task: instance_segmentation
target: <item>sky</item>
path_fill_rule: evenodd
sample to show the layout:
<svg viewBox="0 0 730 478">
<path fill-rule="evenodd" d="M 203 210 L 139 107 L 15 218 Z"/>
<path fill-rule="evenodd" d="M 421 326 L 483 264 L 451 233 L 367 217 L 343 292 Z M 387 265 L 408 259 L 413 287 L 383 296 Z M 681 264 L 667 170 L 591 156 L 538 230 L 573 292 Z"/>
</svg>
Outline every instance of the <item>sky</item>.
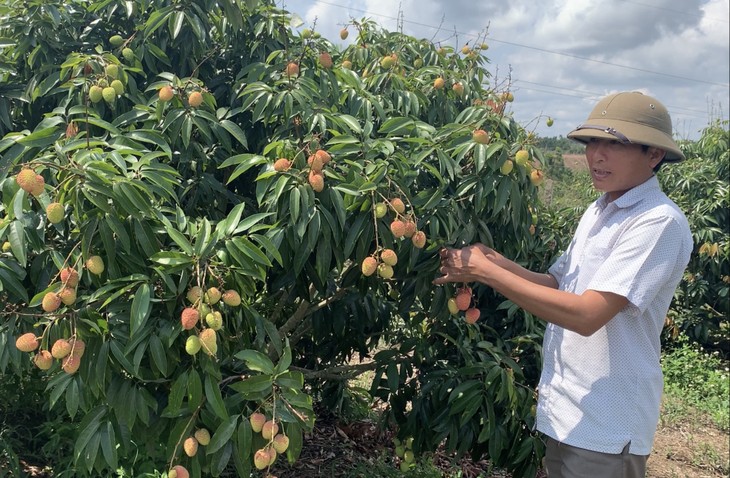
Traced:
<svg viewBox="0 0 730 478">
<path fill-rule="evenodd" d="M 371 19 L 388 31 L 397 31 L 400 22 L 403 33 L 457 49 L 467 43 L 486 42 L 489 46 L 486 55 L 491 63 L 486 68 L 494 75 L 493 82 L 510 78 L 515 99 L 510 107 L 515 119 L 528 130 L 545 137 L 564 136 L 584 121 L 597 101 L 605 95 L 620 91 L 636 90 L 652 96 L 666 106 L 672 117 L 676 139 L 698 140 L 702 129 L 715 120 L 728 120 L 730 93 L 730 29 L 729 0 L 538 0 L 276 0 L 277 4 L 303 21 L 296 29 L 312 28 L 334 43 L 345 46 L 354 40 L 355 34 L 341 42 L 338 32 L 351 20 Z M 545 125 L 548 116 L 554 119 L 553 127 Z"/>
</svg>

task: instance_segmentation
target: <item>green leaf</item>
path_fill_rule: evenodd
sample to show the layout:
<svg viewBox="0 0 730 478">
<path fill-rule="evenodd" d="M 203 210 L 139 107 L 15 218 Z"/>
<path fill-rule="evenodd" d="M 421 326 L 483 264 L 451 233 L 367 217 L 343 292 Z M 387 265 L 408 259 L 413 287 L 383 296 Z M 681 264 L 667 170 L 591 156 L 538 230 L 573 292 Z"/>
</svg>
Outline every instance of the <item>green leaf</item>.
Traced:
<svg viewBox="0 0 730 478">
<path fill-rule="evenodd" d="M 234 415 L 223 420 L 213 434 L 210 443 L 205 448 L 206 455 L 211 455 L 220 449 L 229 442 L 236 428 L 237 422 L 238 424 L 239 415 Z"/>
<path fill-rule="evenodd" d="M 220 125 L 228 131 L 244 148 L 248 148 L 248 143 L 244 131 L 236 124 L 229 120 L 224 119 L 220 121 Z"/>
<path fill-rule="evenodd" d="M 268 375 L 273 375 L 275 371 L 275 368 L 273 363 L 268 356 L 256 350 L 242 350 L 235 354 L 235 357 L 246 362 L 246 365 L 248 369 L 261 372 Z"/>
<path fill-rule="evenodd" d="M 164 377 L 167 375 L 167 359 L 164 347 L 159 337 L 154 334 L 150 336 L 149 347 L 153 361 Z"/>
<path fill-rule="evenodd" d="M 130 338 L 132 338 L 137 331 L 143 328 L 151 312 L 151 290 L 148 283 L 143 283 L 137 290 L 132 301 L 130 316 Z"/>
<path fill-rule="evenodd" d="M 159 264 L 172 266 L 191 265 L 193 262 L 192 257 L 186 254 L 178 252 L 159 252 L 150 257 L 150 260 Z"/>
<path fill-rule="evenodd" d="M 220 389 L 217 383 L 211 376 L 206 376 L 204 385 L 205 391 L 205 397 L 213 412 L 220 418 L 225 420 L 229 418 L 229 415 L 222 397 Z"/>
</svg>

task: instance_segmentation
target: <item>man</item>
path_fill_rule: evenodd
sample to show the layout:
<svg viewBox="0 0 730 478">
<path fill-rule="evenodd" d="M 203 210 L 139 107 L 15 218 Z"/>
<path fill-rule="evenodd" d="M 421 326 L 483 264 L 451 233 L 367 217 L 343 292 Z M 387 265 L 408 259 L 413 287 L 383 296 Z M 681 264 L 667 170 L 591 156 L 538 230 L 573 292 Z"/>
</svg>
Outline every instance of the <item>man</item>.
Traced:
<svg viewBox="0 0 730 478">
<path fill-rule="evenodd" d="M 654 174 L 662 163 L 684 160 L 684 156 L 673 140 L 671 119 L 665 107 L 655 99 L 637 92 L 624 92 L 604 97 L 591 112 L 587 121 L 567 136 L 586 145 L 586 155 L 593 185 L 604 194 L 586 210 L 568 247 L 546 274 L 529 271 L 482 244 L 441 251 L 442 275 L 433 282 L 479 282 L 488 285 L 530 313 L 548 322 L 543 343 L 543 368 L 539 386 L 537 429 L 547 436 L 545 465 L 549 478 L 644 477 L 658 419 L 663 382 L 660 364 L 660 334 L 670 302 L 693 250 L 690 228 L 682 212 L 662 191 Z"/>
</svg>

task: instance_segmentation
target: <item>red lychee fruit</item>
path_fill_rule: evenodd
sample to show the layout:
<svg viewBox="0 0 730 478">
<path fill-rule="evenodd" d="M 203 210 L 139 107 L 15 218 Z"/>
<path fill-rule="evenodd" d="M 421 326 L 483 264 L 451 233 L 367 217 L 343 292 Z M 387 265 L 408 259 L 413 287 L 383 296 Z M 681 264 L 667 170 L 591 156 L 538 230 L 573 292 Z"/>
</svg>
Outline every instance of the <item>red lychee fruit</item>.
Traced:
<svg viewBox="0 0 730 478">
<path fill-rule="evenodd" d="M 476 323 L 480 316 L 480 312 L 478 308 L 471 307 L 466 310 L 465 315 L 465 319 L 467 323 L 472 324 Z"/>
<path fill-rule="evenodd" d="M 272 445 L 275 451 L 280 454 L 284 453 L 288 449 L 289 443 L 289 439 L 286 435 L 278 434 L 274 437 Z"/>
<path fill-rule="evenodd" d="M 34 170 L 27 168 L 23 168 L 16 176 L 16 181 L 20 188 L 29 193 L 31 193 L 36 187 L 37 176 Z"/>
<path fill-rule="evenodd" d="M 189 330 L 195 327 L 198 322 L 200 315 L 197 309 L 191 307 L 187 307 L 182 311 L 181 316 L 181 323 L 184 330 Z"/>
<path fill-rule="evenodd" d="M 64 287 L 57 293 L 63 303 L 66 305 L 72 305 L 76 300 L 77 296 L 75 288 L 69 287 Z"/>
<path fill-rule="evenodd" d="M 175 465 L 168 473 L 168 478 L 189 478 L 189 475 L 190 476 L 188 471 L 184 466 L 180 465 Z"/>
<path fill-rule="evenodd" d="M 403 214 L 404 213 L 406 208 L 404 202 L 399 198 L 394 198 L 390 200 L 390 205 L 395 212 L 399 214 Z"/>
<path fill-rule="evenodd" d="M 286 75 L 290 77 L 297 76 L 299 73 L 299 65 L 295 62 L 291 62 L 286 65 L 285 71 Z"/>
<path fill-rule="evenodd" d="M 84 354 L 86 345 L 82 340 L 75 338 L 69 338 L 68 341 L 71 347 L 70 354 L 77 357 L 81 358 Z"/>
<path fill-rule="evenodd" d="M 433 88 L 438 90 L 442 89 L 445 85 L 445 81 L 443 78 L 439 77 L 435 79 L 433 84 Z"/>
<path fill-rule="evenodd" d="M 278 172 L 282 172 L 286 171 L 291 168 L 292 163 L 289 159 L 285 158 L 278 158 L 274 163 L 274 170 Z"/>
<path fill-rule="evenodd" d="M 263 414 L 258 412 L 254 412 L 249 418 L 252 430 L 257 433 L 262 431 L 263 426 L 266 421 L 266 416 Z"/>
<path fill-rule="evenodd" d="M 42 370 L 46 370 L 50 369 L 53 363 L 53 358 L 50 352 L 46 350 L 41 350 L 35 355 L 33 360 L 35 365 Z"/>
<path fill-rule="evenodd" d="M 458 309 L 462 311 L 466 311 L 470 307 L 471 303 L 471 292 L 464 290 L 460 290 L 455 297 L 456 302 Z"/>
<path fill-rule="evenodd" d="M 397 264 L 398 260 L 397 254 L 391 249 L 385 249 L 381 252 L 380 257 L 381 261 L 389 266 L 393 266 Z"/>
<path fill-rule="evenodd" d="M 165 102 L 169 101 L 173 98 L 174 94 L 174 92 L 171 86 L 170 85 L 167 85 L 163 86 L 159 89 L 158 94 L 160 101 Z"/>
<path fill-rule="evenodd" d="M 37 174 L 36 176 L 36 180 L 30 192 L 33 196 L 37 197 L 39 196 L 44 192 L 45 188 L 45 181 L 42 175 Z"/>
<path fill-rule="evenodd" d="M 65 339 L 61 338 L 56 340 L 53 345 L 51 349 L 51 355 L 57 359 L 61 359 L 67 356 L 71 351 L 71 344 Z"/>
<path fill-rule="evenodd" d="M 254 464 L 257 470 L 262 470 L 268 467 L 270 460 L 270 456 L 269 449 L 263 448 L 256 451 L 254 455 Z"/>
<path fill-rule="evenodd" d="M 390 224 L 390 228 L 392 233 L 396 238 L 400 238 L 404 236 L 406 227 L 404 222 L 400 220 L 395 220 Z"/>
<path fill-rule="evenodd" d="M 324 52 L 320 54 L 318 59 L 319 63 L 324 69 L 328 69 L 332 68 L 333 63 L 332 58 L 330 54 L 326 52 Z"/>
<path fill-rule="evenodd" d="M 38 339 L 34 333 L 29 332 L 24 334 L 23 334 L 16 339 L 16 348 L 22 352 L 29 352 L 33 351 L 37 349 L 39 345 Z"/>
<path fill-rule="evenodd" d="M 62 369 L 68 374 L 73 374 L 77 372 L 80 366 L 81 357 L 74 354 L 72 354 L 63 359 L 62 364 Z"/>
<path fill-rule="evenodd" d="M 404 237 L 408 238 L 412 238 L 413 236 L 417 230 L 417 226 L 415 222 L 411 220 L 406 220 L 405 223 Z"/>
<path fill-rule="evenodd" d="M 365 276 L 371 276 L 376 272 L 378 263 L 376 259 L 372 256 L 368 256 L 362 261 L 361 268 L 362 274 Z"/>
<path fill-rule="evenodd" d="M 224 303 L 228 306 L 233 307 L 238 307 L 241 303 L 241 298 L 238 292 L 234 290 L 230 289 L 225 291 L 222 295 L 222 299 Z"/>
<path fill-rule="evenodd" d="M 44 295 L 42 302 L 42 307 L 45 312 L 53 312 L 59 308 L 62 302 L 62 300 L 58 293 L 54 292 L 49 292 Z"/>
<path fill-rule="evenodd" d="M 183 444 L 183 448 L 185 453 L 188 457 L 192 457 L 196 455 L 198 450 L 198 442 L 196 438 L 192 436 L 186 438 Z"/>
<path fill-rule="evenodd" d="M 309 174 L 308 179 L 310 185 L 315 192 L 321 192 L 324 188 L 324 178 L 322 174 L 315 171 L 311 170 Z"/>
<path fill-rule="evenodd" d="M 267 420 L 263 425 L 261 431 L 262 437 L 266 440 L 270 440 L 279 432 L 279 427 L 277 423 L 272 420 Z"/>
<path fill-rule="evenodd" d="M 324 163 L 323 163 L 322 159 L 315 154 L 313 154 L 308 157 L 308 164 L 313 172 L 321 173 L 324 167 Z"/>
<path fill-rule="evenodd" d="M 426 234 L 422 231 L 417 231 L 415 233 L 411 239 L 414 246 L 415 247 L 421 249 L 425 247 L 426 239 Z"/>
<path fill-rule="evenodd" d="M 472 137 L 473 141 L 479 144 L 485 144 L 489 143 L 489 135 L 485 130 L 481 129 L 478 129 L 473 132 Z"/>
<path fill-rule="evenodd" d="M 77 287 L 79 280 L 79 274 L 75 269 L 70 267 L 65 267 L 60 272 L 60 278 L 62 283 L 67 287 Z"/>
<path fill-rule="evenodd" d="M 188 99 L 188 103 L 191 107 L 196 108 L 200 106 L 203 102 L 203 95 L 198 91 L 194 91 L 189 94 Z"/>
<path fill-rule="evenodd" d="M 207 354 L 212 356 L 216 355 L 218 346 L 217 345 L 217 338 L 216 331 L 211 328 L 207 328 L 200 332 L 199 337 L 201 347 Z"/>
</svg>

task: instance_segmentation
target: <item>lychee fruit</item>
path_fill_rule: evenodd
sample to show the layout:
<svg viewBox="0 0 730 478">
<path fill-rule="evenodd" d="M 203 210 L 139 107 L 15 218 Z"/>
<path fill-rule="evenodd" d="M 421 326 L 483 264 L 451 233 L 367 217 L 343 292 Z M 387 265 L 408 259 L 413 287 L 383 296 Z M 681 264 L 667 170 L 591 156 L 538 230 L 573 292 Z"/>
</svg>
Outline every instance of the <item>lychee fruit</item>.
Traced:
<svg viewBox="0 0 730 478">
<path fill-rule="evenodd" d="M 411 220 L 407 220 L 404 224 L 405 224 L 404 237 L 408 238 L 412 238 L 414 234 L 415 234 L 417 230 L 417 226 L 415 222 Z"/>
<path fill-rule="evenodd" d="M 203 98 L 202 94 L 198 91 L 194 91 L 189 94 L 188 99 L 188 103 L 191 107 L 196 108 L 200 106 L 203 102 Z"/>
<path fill-rule="evenodd" d="M 291 168 L 292 164 L 292 163 L 289 159 L 285 158 L 278 158 L 274 163 L 274 170 L 278 172 L 282 172 L 286 171 Z"/>
<path fill-rule="evenodd" d="M 274 437 L 272 445 L 275 451 L 280 454 L 284 453 L 288 449 L 289 443 L 289 439 L 286 435 L 282 434 L 278 434 Z"/>
<path fill-rule="evenodd" d="M 254 464 L 257 470 L 262 470 L 269 466 L 270 458 L 270 454 L 268 448 L 263 448 L 256 451 L 254 455 Z"/>
<path fill-rule="evenodd" d="M 399 238 L 404 237 L 406 227 L 404 222 L 397 219 L 391 222 L 390 227 L 392 233 L 394 237 Z"/>
<path fill-rule="evenodd" d="M 315 192 L 319 192 L 323 191 L 324 187 L 324 178 L 322 174 L 315 171 L 311 170 L 308 177 L 308 181 L 312 188 Z"/>
<path fill-rule="evenodd" d="M 211 287 L 207 289 L 204 298 L 206 303 L 213 305 L 220 301 L 222 295 L 220 291 L 217 287 Z"/>
<path fill-rule="evenodd" d="M 502 165 L 500 168 L 500 172 L 504 175 L 507 175 L 513 170 L 514 164 L 511 160 L 507 159 Z"/>
<path fill-rule="evenodd" d="M 523 166 L 528 162 L 529 158 L 529 153 L 526 149 L 521 149 L 515 153 L 515 160 L 518 164 Z"/>
<path fill-rule="evenodd" d="M 205 319 L 207 326 L 216 331 L 221 330 L 223 323 L 222 319 L 222 315 L 218 310 L 213 312 L 209 313 L 205 316 Z"/>
<path fill-rule="evenodd" d="M 395 212 L 399 214 L 403 214 L 405 212 L 406 206 L 405 208 L 405 203 L 399 198 L 394 198 L 390 200 L 390 204 L 392 208 Z"/>
<path fill-rule="evenodd" d="M 535 169 L 531 171 L 530 176 L 530 180 L 532 184 L 537 187 L 541 185 L 542 184 L 544 179 L 542 171 L 538 170 L 539 169 Z"/>
<path fill-rule="evenodd" d="M 398 259 L 397 254 L 391 249 L 385 249 L 380 253 L 380 258 L 382 262 L 390 266 L 396 266 Z"/>
<path fill-rule="evenodd" d="M 33 196 L 37 197 L 41 195 L 45 190 L 45 181 L 43 177 L 39 174 L 36 175 L 36 180 L 30 192 Z M 72 121 L 69 125 L 76 125 Z"/>
<path fill-rule="evenodd" d="M 81 357 L 77 355 L 73 354 L 63 359 L 62 364 L 62 369 L 68 374 L 73 374 L 77 372 L 80 366 Z"/>
<path fill-rule="evenodd" d="M 326 69 L 330 69 L 332 67 L 333 63 L 332 58 L 330 54 L 326 52 L 320 54 L 318 59 L 319 63 L 322 67 Z"/>
<path fill-rule="evenodd" d="M 435 79 L 433 84 L 433 88 L 438 90 L 442 89 L 445 85 L 445 80 L 442 78 L 440 77 Z"/>
<path fill-rule="evenodd" d="M 393 267 L 387 264 L 383 263 L 382 263 L 378 265 L 377 270 L 379 276 L 384 279 L 390 279 L 394 276 L 394 271 Z"/>
<path fill-rule="evenodd" d="M 381 67 L 385 69 L 390 69 L 395 63 L 395 62 L 394 58 L 389 55 L 382 57 L 381 61 L 380 62 Z"/>
<path fill-rule="evenodd" d="M 72 287 L 64 287 L 58 292 L 58 296 L 62 299 L 60 300 L 66 305 L 71 305 L 75 302 L 77 298 L 76 289 Z"/>
<path fill-rule="evenodd" d="M 331 155 L 326 151 L 322 149 L 317 149 L 314 154 L 318 158 L 322 161 L 323 165 L 327 165 L 331 160 Z"/>
<path fill-rule="evenodd" d="M 77 287 L 79 280 L 79 275 L 75 268 L 70 267 L 66 267 L 60 270 L 60 278 L 62 283 L 67 287 Z"/>
<path fill-rule="evenodd" d="M 195 431 L 194 436 L 195 438 L 201 446 L 207 446 L 210 442 L 211 437 L 209 431 L 205 428 L 200 428 Z"/>
<path fill-rule="evenodd" d="M 117 65 L 115 64 L 107 64 L 105 68 L 105 72 L 106 76 L 115 79 L 117 78 L 119 73 L 119 69 Z"/>
<path fill-rule="evenodd" d="M 472 324 L 476 323 L 480 316 L 480 311 L 476 308 L 472 307 L 468 309 L 467 309 L 465 313 L 465 319 L 467 323 Z"/>
<path fill-rule="evenodd" d="M 23 168 L 16 176 L 16 181 L 20 188 L 29 193 L 34 190 L 36 181 L 36 175 L 35 171 L 29 168 Z"/>
<path fill-rule="evenodd" d="M 470 291 L 464 290 L 460 290 L 455 297 L 456 305 L 460 311 L 465 311 L 470 308 L 471 302 L 471 295 Z"/>
<path fill-rule="evenodd" d="M 100 275 L 104 271 L 105 267 L 103 260 L 100 256 L 96 255 L 89 257 L 85 263 L 86 268 L 94 275 Z"/>
<path fill-rule="evenodd" d="M 121 46 L 124 42 L 124 40 L 120 35 L 116 34 L 112 36 L 109 39 L 110 44 L 115 47 Z"/>
<path fill-rule="evenodd" d="M 266 440 L 270 440 L 279 432 L 279 427 L 277 423 L 272 420 L 267 420 L 263 425 L 261 431 L 262 437 Z"/>
<path fill-rule="evenodd" d="M 61 359 L 67 356 L 71 351 L 71 344 L 65 338 L 60 338 L 55 341 L 51 349 L 51 355 L 57 359 Z"/>
<path fill-rule="evenodd" d="M 198 322 L 200 315 L 197 309 L 190 307 L 186 307 L 181 314 L 181 322 L 183 330 L 189 330 L 195 327 Z"/>
<path fill-rule="evenodd" d="M 198 440 L 192 436 L 185 439 L 183 446 L 184 451 L 187 456 L 192 457 L 196 455 L 198 450 Z"/>
<path fill-rule="evenodd" d="M 548 127 L 552 127 L 554 123 L 554 122 L 553 118 L 549 117 L 548 117 L 546 121 L 547 128 Z"/>
<path fill-rule="evenodd" d="M 117 95 L 122 95 L 124 92 L 124 85 L 120 80 L 116 79 L 111 82 L 110 86 L 116 91 Z"/>
<path fill-rule="evenodd" d="M 189 478 L 189 475 L 190 476 L 188 471 L 184 466 L 180 465 L 175 465 L 168 473 L 168 478 Z"/>
<path fill-rule="evenodd" d="M 186 353 L 190 355 L 194 355 L 198 353 L 201 348 L 201 344 L 199 338 L 194 335 L 190 335 L 186 340 L 185 347 Z"/>
<path fill-rule="evenodd" d="M 207 354 L 212 356 L 217 353 L 217 338 L 216 331 L 211 328 L 206 328 L 199 334 L 199 338 L 202 348 Z"/>
<path fill-rule="evenodd" d="M 299 72 L 299 65 L 295 62 L 291 62 L 289 63 L 288 63 L 285 69 L 285 72 L 288 77 L 298 76 Z"/>
<path fill-rule="evenodd" d="M 478 129 L 473 132 L 472 137 L 473 141 L 479 144 L 487 144 L 489 141 L 489 135 L 485 130 L 481 129 Z"/>
<path fill-rule="evenodd" d="M 230 289 L 225 291 L 222 295 L 222 299 L 224 303 L 228 306 L 233 307 L 238 307 L 241 303 L 241 298 L 238 292 L 234 290 Z"/>
<path fill-rule="evenodd" d="M 413 244 L 415 248 L 421 249 L 425 247 L 426 241 L 426 234 L 422 231 L 417 231 L 415 233 L 411 239 Z"/>
<path fill-rule="evenodd" d="M 266 421 L 266 417 L 264 414 L 257 412 L 253 412 L 249 418 L 249 420 L 252 430 L 256 433 L 261 432 L 264 424 Z"/>
<path fill-rule="evenodd" d="M 65 216 L 65 213 L 63 205 L 57 202 L 51 202 L 46 208 L 46 216 L 50 223 L 55 224 L 62 222 Z"/>
<path fill-rule="evenodd" d="M 452 89 L 457 96 L 462 96 L 464 92 L 464 87 L 462 83 L 458 82 L 453 84 Z"/>
<path fill-rule="evenodd" d="M 448 299 L 447 303 L 447 307 L 450 313 L 450 314 L 454 315 L 458 313 L 459 312 L 459 308 L 454 297 Z"/>
<path fill-rule="evenodd" d="M 135 58 L 134 52 L 131 48 L 127 47 L 124 47 L 122 51 L 122 55 L 124 59 L 128 62 L 132 62 Z"/>
<path fill-rule="evenodd" d="M 62 300 L 58 293 L 54 292 L 48 292 L 43 297 L 41 306 L 45 312 L 53 312 L 59 308 L 62 302 Z"/>
<path fill-rule="evenodd" d="M 186 294 L 186 298 L 189 302 L 193 304 L 197 303 L 200 299 L 202 295 L 202 291 L 201 287 L 197 286 L 190 287 L 187 292 Z"/>
<path fill-rule="evenodd" d="M 344 60 L 341 65 L 342 68 L 347 69 L 352 69 L 352 62 L 349 60 Z"/>
<path fill-rule="evenodd" d="M 365 276 L 370 276 L 376 272 L 378 263 L 376 259 L 372 256 L 368 256 L 362 261 L 361 268 L 362 274 Z"/>
<path fill-rule="evenodd" d="M 82 340 L 75 338 L 69 338 L 68 341 L 71 347 L 70 354 L 79 358 L 84 355 L 85 351 L 86 344 Z"/>
<path fill-rule="evenodd" d="M 308 157 L 308 165 L 310 166 L 311 170 L 317 173 L 321 173 L 324 167 L 324 163 L 323 163 L 322 159 L 315 154 L 313 154 Z"/>
<path fill-rule="evenodd" d="M 340 30 L 339 35 L 342 40 L 344 40 L 348 37 L 349 33 L 348 29 L 346 28 L 344 28 Z"/>
<path fill-rule="evenodd" d="M 158 92 L 158 96 L 160 100 L 160 101 L 165 102 L 169 101 L 173 98 L 174 94 L 174 92 L 171 86 L 169 85 L 165 85 L 160 88 Z"/>
<path fill-rule="evenodd" d="M 96 103 L 100 102 L 103 98 L 103 89 L 101 86 L 97 85 L 92 85 L 89 89 L 89 99 L 92 103 Z"/>
<path fill-rule="evenodd" d="M 50 352 L 46 350 L 41 350 L 35 355 L 33 359 L 34 363 L 38 368 L 42 370 L 46 370 L 50 369 L 53 363 L 53 358 Z"/>
<path fill-rule="evenodd" d="M 114 104 L 116 100 L 117 94 L 116 90 L 112 87 L 111 86 L 107 86 L 102 89 L 102 96 L 105 101 L 111 105 L 113 105 Z"/>
<path fill-rule="evenodd" d="M 387 213 L 387 206 L 382 202 L 380 202 L 375 204 L 375 214 L 376 218 L 380 218 L 384 217 Z"/>
<path fill-rule="evenodd" d="M 16 348 L 22 352 L 30 352 L 37 349 L 39 345 L 38 339 L 34 333 L 29 332 L 19 336 L 16 340 Z"/>
</svg>

